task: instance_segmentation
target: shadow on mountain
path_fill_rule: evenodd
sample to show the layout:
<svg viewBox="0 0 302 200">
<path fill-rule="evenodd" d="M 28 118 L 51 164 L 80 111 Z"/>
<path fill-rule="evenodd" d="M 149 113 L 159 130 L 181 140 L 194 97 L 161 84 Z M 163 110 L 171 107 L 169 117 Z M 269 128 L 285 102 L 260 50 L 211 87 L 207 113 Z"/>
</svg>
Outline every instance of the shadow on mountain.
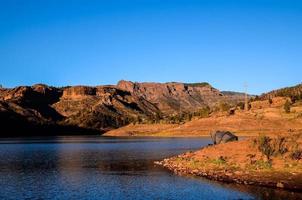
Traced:
<svg viewBox="0 0 302 200">
<path fill-rule="evenodd" d="M 21 116 L 16 113 L 10 113 L 0 112 L 0 123 L 1 121 L 0 130 L 0 137 L 12 137 L 35 136 L 43 136 L 66 135 L 99 135 L 103 133 L 98 130 L 83 128 L 71 125 L 61 125 L 53 123 L 46 123 L 44 122 L 38 123 L 34 121 L 30 121 L 22 116 Z"/>
</svg>

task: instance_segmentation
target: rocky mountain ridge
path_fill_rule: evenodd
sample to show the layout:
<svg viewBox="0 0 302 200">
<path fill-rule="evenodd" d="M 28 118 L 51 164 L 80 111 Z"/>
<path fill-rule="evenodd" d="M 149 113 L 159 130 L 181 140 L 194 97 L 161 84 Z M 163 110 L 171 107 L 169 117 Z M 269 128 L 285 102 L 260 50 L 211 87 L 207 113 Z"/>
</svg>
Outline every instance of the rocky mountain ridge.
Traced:
<svg viewBox="0 0 302 200">
<path fill-rule="evenodd" d="M 92 86 L 72 86 L 60 88 L 53 87 L 42 84 L 38 84 L 31 86 L 20 86 L 12 89 L 0 88 L 0 118 L 1 124 L 0 128 L 1 136 L 28 135 L 42 135 L 46 132 L 50 135 L 62 134 L 86 133 L 101 133 L 119 127 L 123 126 L 131 122 L 139 120 L 153 120 L 180 113 L 187 112 L 193 112 L 206 106 L 212 107 L 219 102 L 227 102 L 233 104 L 243 101 L 245 95 L 240 95 L 224 94 L 207 83 L 199 83 L 191 84 L 171 82 L 172 83 L 140 83 L 128 81 L 121 81 L 116 85 Z"/>
</svg>

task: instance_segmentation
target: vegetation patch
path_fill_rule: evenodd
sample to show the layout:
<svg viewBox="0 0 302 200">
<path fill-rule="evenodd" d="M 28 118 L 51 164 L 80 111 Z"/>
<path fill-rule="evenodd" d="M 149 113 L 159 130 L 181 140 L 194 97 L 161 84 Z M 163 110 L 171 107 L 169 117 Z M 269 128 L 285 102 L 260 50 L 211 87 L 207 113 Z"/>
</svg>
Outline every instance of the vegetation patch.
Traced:
<svg viewBox="0 0 302 200">
<path fill-rule="evenodd" d="M 215 165 L 222 166 L 220 165 L 225 165 L 227 162 L 225 158 L 221 156 L 220 157 L 216 159 L 212 159 L 210 162 Z"/>
<path fill-rule="evenodd" d="M 185 83 L 185 86 L 198 87 L 203 87 L 210 86 L 210 84 L 206 82 L 201 82 L 197 83 Z"/>
</svg>

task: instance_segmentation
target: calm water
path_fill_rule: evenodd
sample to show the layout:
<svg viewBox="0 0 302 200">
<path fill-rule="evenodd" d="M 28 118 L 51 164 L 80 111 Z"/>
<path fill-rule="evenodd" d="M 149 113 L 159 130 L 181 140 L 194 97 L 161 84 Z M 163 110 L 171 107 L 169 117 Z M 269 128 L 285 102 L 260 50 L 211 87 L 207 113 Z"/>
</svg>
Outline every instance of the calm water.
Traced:
<svg viewBox="0 0 302 200">
<path fill-rule="evenodd" d="M 152 162 L 187 151 L 197 149 L 209 143 L 208 139 L 200 138 L 180 139 L 140 138 L 116 138 L 94 137 L 58 137 L 43 139 L 1 139 L 0 144 L 0 199 L 126 199 L 244 199 L 295 199 L 302 198 L 301 194 L 261 188 L 219 183 L 199 178 L 177 176 L 158 166 L 154 166 Z"/>
</svg>

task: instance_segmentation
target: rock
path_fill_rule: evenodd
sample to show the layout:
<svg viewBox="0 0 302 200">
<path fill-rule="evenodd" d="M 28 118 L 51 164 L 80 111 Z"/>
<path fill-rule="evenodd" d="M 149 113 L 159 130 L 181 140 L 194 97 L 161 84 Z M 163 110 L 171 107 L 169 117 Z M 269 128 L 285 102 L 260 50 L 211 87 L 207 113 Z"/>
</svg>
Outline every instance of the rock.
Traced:
<svg viewBox="0 0 302 200">
<path fill-rule="evenodd" d="M 238 141 L 238 137 L 232 133 L 228 131 L 217 131 L 215 132 L 210 134 L 213 141 L 213 144 L 227 143 L 228 142 L 234 141 Z"/>
<path fill-rule="evenodd" d="M 162 162 L 160 161 L 155 161 L 154 164 L 158 165 L 162 165 Z"/>
<path fill-rule="evenodd" d="M 284 188 L 284 184 L 282 182 L 278 182 L 276 185 L 276 187 L 280 188 Z"/>
<path fill-rule="evenodd" d="M 234 174 L 238 175 L 242 175 L 244 173 L 240 171 L 235 171 Z"/>
<path fill-rule="evenodd" d="M 230 172 L 228 172 L 224 174 L 227 176 L 232 176 L 234 174 Z"/>
</svg>

